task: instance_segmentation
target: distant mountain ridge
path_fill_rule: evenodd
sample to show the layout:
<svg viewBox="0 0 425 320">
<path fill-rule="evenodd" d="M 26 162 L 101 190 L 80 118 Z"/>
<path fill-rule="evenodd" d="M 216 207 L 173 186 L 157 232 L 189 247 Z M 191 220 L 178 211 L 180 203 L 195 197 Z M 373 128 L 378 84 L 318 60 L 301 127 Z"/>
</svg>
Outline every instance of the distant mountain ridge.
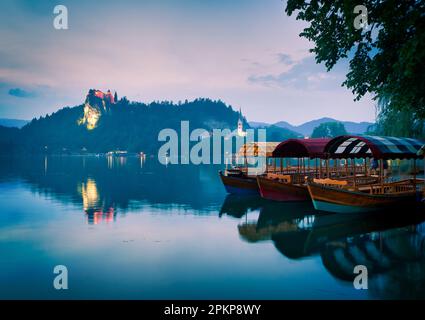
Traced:
<svg viewBox="0 0 425 320">
<path fill-rule="evenodd" d="M 249 123 L 250 127 L 255 128 L 267 127 L 271 125 L 271 124 L 263 122 L 250 121 Z"/>
<path fill-rule="evenodd" d="M 316 120 L 309 121 L 297 126 L 292 125 L 285 121 L 280 121 L 276 123 L 272 124 L 268 124 L 260 122 L 249 122 L 250 126 L 255 128 L 258 127 L 267 127 L 272 125 L 283 128 L 288 129 L 294 132 L 299 133 L 305 136 L 311 136 L 314 129 L 318 126 L 323 123 L 330 122 L 338 122 L 343 123 L 347 132 L 354 134 L 363 134 L 368 131 L 369 127 L 374 125 L 374 123 L 368 122 L 362 122 L 342 121 L 327 117 L 324 117 Z"/>
<path fill-rule="evenodd" d="M 28 120 L 12 119 L 4 118 L 0 118 L 0 126 L 7 127 L 15 127 L 20 128 L 27 124 L 29 122 Z"/>
</svg>

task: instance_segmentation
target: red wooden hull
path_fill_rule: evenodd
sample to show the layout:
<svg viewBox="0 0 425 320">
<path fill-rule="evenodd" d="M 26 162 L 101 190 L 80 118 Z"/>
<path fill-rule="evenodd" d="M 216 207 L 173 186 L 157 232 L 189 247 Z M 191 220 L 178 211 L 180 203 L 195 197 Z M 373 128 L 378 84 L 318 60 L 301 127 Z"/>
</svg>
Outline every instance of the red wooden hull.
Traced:
<svg viewBox="0 0 425 320">
<path fill-rule="evenodd" d="M 284 183 L 264 177 L 258 175 L 257 181 L 259 188 L 260 194 L 263 198 L 276 201 L 305 201 L 310 199 L 308 192 L 307 187 L 302 185 L 296 185 L 288 183 Z"/>
</svg>

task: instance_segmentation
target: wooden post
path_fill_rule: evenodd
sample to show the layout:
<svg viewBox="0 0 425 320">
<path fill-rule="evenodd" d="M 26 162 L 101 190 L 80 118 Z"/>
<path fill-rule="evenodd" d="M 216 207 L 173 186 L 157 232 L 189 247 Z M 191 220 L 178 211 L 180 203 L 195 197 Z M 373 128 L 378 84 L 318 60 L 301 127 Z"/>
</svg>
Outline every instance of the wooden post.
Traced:
<svg viewBox="0 0 425 320">
<path fill-rule="evenodd" d="M 300 158 L 300 162 L 299 175 L 298 177 L 300 177 L 303 172 L 303 158 Z"/>
<path fill-rule="evenodd" d="M 301 169 L 301 165 L 300 158 L 298 158 L 297 163 L 297 172 L 295 176 L 296 177 L 295 181 L 296 179 L 295 183 L 298 183 L 298 180 L 300 175 Z"/>
<path fill-rule="evenodd" d="M 316 157 L 315 162 L 315 177 L 318 178 L 318 160 Z"/>
<path fill-rule="evenodd" d="M 414 158 L 413 161 L 413 167 L 414 173 L 413 178 L 415 191 L 416 189 L 416 158 Z"/>
<path fill-rule="evenodd" d="M 365 158 L 364 161 L 364 174 L 366 178 L 367 176 L 367 158 Z"/>
<path fill-rule="evenodd" d="M 319 170 L 320 168 L 319 173 L 319 177 L 321 180 L 322 176 L 322 159 L 320 159 L 319 161 L 320 163 L 320 165 Z"/>
<path fill-rule="evenodd" d="M 327 159 L 326 162 L 326 177 L 329 178 L 329 159 Z"/>
<path fill-rule="evenodd" d="M 283 171 L 283 158 L 281 158 L 279 159 L 280 163 L 280 172 L 282 175 Z"/>
<path fill-rule="evenodd" d="M 307 172 L 308 170 L 308 174 L 310 177 L 310 158 L 307 158 L 308 163 L 308 167 Z"/>
<path fill-rule="evenodd" d="M 335 173 L 336 177 L 339 177 L 339 161 L 338 159 L 334 159 L 335 163 L 336 171 Z"/>
<path fill-rule="evenodd" d="M 345 161 L 345 167 L 346 177 L 348 177 L 349 176 L 348 171 L 348 158 L 344 159 Z"/>
<path fill-rule="evenodd" d="M 381 192 L 382 194 L 383 192 L 383 166 L 384 168 L 383 163 L 383 159 L 380 159 L 380 173 L 379 177 L 380 176 Z"/>
<path fill-rule="evenodd" d="M 333 159 L 334 163 L 334 173 L 336 177 L 338 176 L 337 172 L 338 170 L 337 163 L 337 159 Z"/>
<path fill-rule="evenodd" d="M 248 173 L 248 163 L 247 158 L 245 155 L 244 162 L 246 170 L 247 175 Z"/>
</svg>

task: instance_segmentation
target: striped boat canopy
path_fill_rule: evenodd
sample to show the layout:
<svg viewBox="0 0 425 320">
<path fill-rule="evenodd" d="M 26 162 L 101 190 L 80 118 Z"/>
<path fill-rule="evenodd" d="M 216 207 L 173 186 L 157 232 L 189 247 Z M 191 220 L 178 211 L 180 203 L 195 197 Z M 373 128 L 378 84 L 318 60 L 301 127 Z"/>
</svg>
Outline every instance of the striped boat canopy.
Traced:
<svg viewBox="0 0 425 320">
<path fill-rule="evenodd" d="M 239 151 L 237 152 L 237 156 L 244 157 L 270 157 L 275 148 L 279 145 L 280 142 L 253 142 L 245 144 L 239 149 Z"/>
<path fill-rule="evenodd" d="M 360 136 L 344 135 L 333 139 L 325 146 L 325 153 L 331 158 L 361 158 L 372 157 L 376 159 L 401 159 L 418 158 L 419 156 L 418 151 L 424 146 L 425 141 L 409 138 L 386 137 L 374 136 Z"/>
<path fill-rule="evenodd" d="M 276 148 L 273 153 L 273 157 L 280 158 L 300 157 L 319 158 L 325 158 L 326 154 L 324 153 L 324 149 L 327 144 L 330 140 L 325 138 L 313 138 L 309 139 L 289 139 L 280 143 Z"/>
</svg>

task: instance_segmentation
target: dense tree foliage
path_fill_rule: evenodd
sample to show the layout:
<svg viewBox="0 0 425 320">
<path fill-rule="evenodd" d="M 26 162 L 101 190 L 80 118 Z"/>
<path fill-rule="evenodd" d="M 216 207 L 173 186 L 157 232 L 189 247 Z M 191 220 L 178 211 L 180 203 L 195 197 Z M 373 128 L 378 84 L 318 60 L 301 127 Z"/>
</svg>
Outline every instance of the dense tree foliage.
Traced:
<svg viewBox="0 0 425 320">
<path fill-rule="evenodd" d="M 337 122 L 327 122 L 321 124 L 313 130 L 312 137 L 313 138 L 332 138 L 340 135 L 344 135 L 348 133 L 347 132 L 343 123 Z"/>
<path fill-rule="evenodd" d="M 19 129 L 17 128 L 12 128 L 1 126 L 0 127 L 0 154 L 2 153 L 6 153 L 15 152 L 16 150 L 17 144 L 16 144 L 19 134 Z"/>
<path fill-rule="evenodd" d="M 145 152 L 149 153 L 156 152 L 163 143 L 158 141 L 158 133 L 163 129 L 168 128 L 176 130 L 180 136 L 181 121 L 189 120 L 190 130 L 201 128 L 209 131 L 215 128 L 235 130 L 240 114 L 221 101 L 213 101 L 209 99 L 199 99 L 189 102 L 175 104 L 169 101 L 146 103 L 130 102 L 124 97 L 117 103 L 112 105 L 108 111 L 103 113 L 96 128 L 89 131 L 86 126 L 78 123 L 84 113 L 84 105 L 64 108 L 50 115 L 33 120 L 21 129 L 16 131 L 14 141 L 18 144 L 21 151 L 37 153 L 44 152 L 52 153 L 65 152 L 79 152 L 84 149 L 90 152 L 105 152 L 113 150 L 126 150 L 130 152 Z M 248 127 L 247 121 L 243 117 L 244 127 Z"/>
<path fill-rule="evenodd" d="M 392 136 L 413 137 L 425 137 L 425 120 L 420 118 L 415 111 L 411 111 L 409 110 L 388 108 L 386 102 L 380 101 L 378 105 L 378 115 L 376 124 L 367 134 Z"/>
<path fill-rule="evenodd" d="M 324 62 L 329 71 L 340 59 L 350 58 L 350 67 L 344 85 L 352 90 L 358 100 L 369 92 L 375 99 L 380 100 L 379 113 L 379 119 L 382 125 L 401 114 L 408 118 L 425 119 L 425 0 L 365 0 L 360 2 L 352 0 L 288 0 L 286 10 L 288 16 L 297 11 L 297 19 L 305 21 L 309 24 L 300 35 L 314 42 L 315 46 L 312 50 L 318 63 Z M 363 4 L 367 9 L 368 28 L 364 29 L 355 29 L 354 20 L 359 13 L 354 13 L 355 5 Z M 410 121 L 392 123 L 398 126 L 405 126 L 400 132 L 407 133 Z M 423 129 L 410 134 L 423 133 Z"/>
</svg>

